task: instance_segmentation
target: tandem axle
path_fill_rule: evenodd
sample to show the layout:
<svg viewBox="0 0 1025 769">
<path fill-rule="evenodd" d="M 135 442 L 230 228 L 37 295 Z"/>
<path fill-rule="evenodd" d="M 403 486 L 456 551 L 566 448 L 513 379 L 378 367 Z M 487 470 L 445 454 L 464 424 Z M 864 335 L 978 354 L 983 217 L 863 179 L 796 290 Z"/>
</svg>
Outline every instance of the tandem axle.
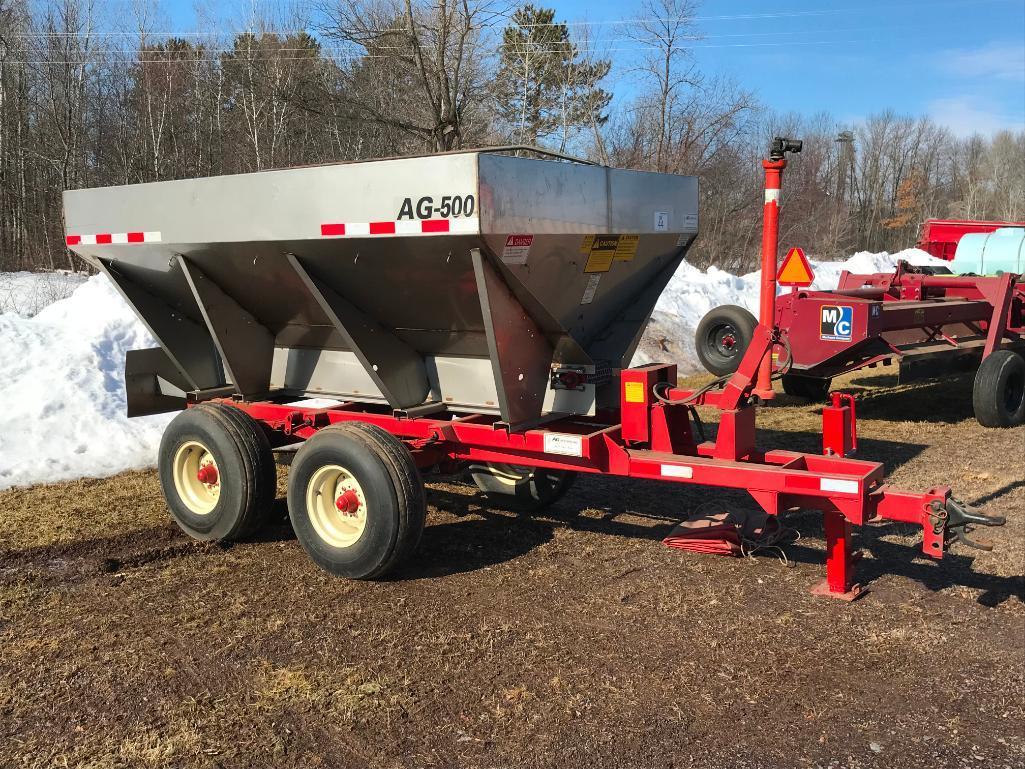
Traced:
<svg viewBox="0 0 1025 769">
<path fill-rule="evenodd" d="M 414 471 L 440 467 L 450 471 L 463 467 L 520 468 L 520 479 L 527 477 L 529 491 L 513 490 L 513 495 L 528 494 L 533 510 L 555 501 L 550 489 L 563 489 L 576 472 L 744 490 L 771 516 L 796 508 L 820 510 L 825 518 L 827 578 L 814 592 L 849 599 L 862 593 L 854 572 L 859 556 L 852 544 L 852 526 L 892 520 L 922 527 L 922 550 L 931 557 L 940 559 L 953 541 L 988 550 L 967 536 L 972 526 L 999 526 L 1005 519 L 981 515 L 954 498 L 948 486 L 935 487 L 922 492 L 903 491 L 886 484 L 883 465 L 846 456 L 857 443 L 853 400 L 837 396 L 823 410 L 823 453 L 819 455 L 756 447 L 756 400 L 752 395 L 760 362 L 778 342 L 774 332 L 759 327 L 736 374 L 698 391 L 676 387 L 676 365 L 651 365 L 620 371 L 621 399 L 618 410 L 590 418 L 577 416 L 516 433 L 491 415 L 442 413 L 407 415 L 353 402 L 318 409 L 268 400 L 204 400 L 203 392 L 192 395 L 188 420 L 212 408 L 260 431 L 252 450 L 293 450 L 292 471 L 306 483 L 289 482 L 289 513 L 301 544 L 322 567 L 345 577 L 380 576 L 380 565 L 394 566 L 394 542 L 386 542 L 375 557 L 355 563 L 334 556 L 352 546 L 342 534 L 364 529 L 375 516 L 394 517 L 384 528 L 401 533 L 403 505 L 414 528 L 422 528 L 424 511 L 421 481 Z M 375 502 L 365 489 L 372 485 L 358 471 L 347 466 L 346 434 L 355 428 L 361 438 L 370 430 L 376 440 L 364 443 L 361 449 L 391 461 L 407 461 L 406 473 L 392 473 L 395 506 L 387 500 Z M 721 415 L 714 440 L 696 438 L 695 406 L 715 407 Z M 162 476 L 176 477 L 177 468 L 161 465 Z M 193 536 L 202 535 L 178 515 L 178 521 Z M 203 464 L 195 466 L 201 481 L 211 476 Z M 419 538 L 419 532 L 405 532 L 403 542 Z M 273 473 L 273 463 L 264 462 L 262 472 Z M 317 480 L 331 474 L 328 486 Z M 210 488 L 220 492 L 217 479 Z"/>
</svg>

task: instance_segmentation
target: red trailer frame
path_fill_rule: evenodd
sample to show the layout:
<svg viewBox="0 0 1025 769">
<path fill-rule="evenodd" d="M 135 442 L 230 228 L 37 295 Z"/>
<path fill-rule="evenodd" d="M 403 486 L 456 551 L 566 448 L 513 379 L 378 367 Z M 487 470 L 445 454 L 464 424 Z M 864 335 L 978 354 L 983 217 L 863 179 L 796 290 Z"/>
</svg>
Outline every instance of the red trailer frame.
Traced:
<svg viewBox="0 0 1025 769">
<path fill-rule="evenodd" d="M 800 141 L 777 138 L 765 163 L 766 189 L 762 318 L 735 373 L 695 390 L 679 388 L 676 365 L 656 364 L 617 371 L 620 391 L 617 406 L 590 416 L 555 417 L 533 427 L 515 428 L 491 414 L 459 415 L 438 403 L 395 412 L 382 405 L 349 402 L 321 409 L 283 401 L 292 397 L 284 393 L 253 401 L 227 388 L 186 393 L 189 407 L 213 401 L 242 410 L 257 422 L 279 455 L 303 451 L 304 441 L 333 425 L 360 421 L 379 427 L 401 441 L 422 471 L 435 467 L 449 472 L 472 463 L 494 463 L 744 490 L 772 517 L 794 507 L 822 511 L 826 538 L 826 579 L 815 592 L 852 600 L 863 591 L 854 578 L 858 556 L 852 544 L 852 526 L 892 520 L 922 527 L 922 550 L 938 559 L 955 539 L 971 547 L 990 548 L 965 537 L 971 525 L 1003 526 L 1003 517 L 982 515 L 955 499 L 946 485 L 915 493 L 886 485 L 882 464 L 848 457 L 857 444 L 854 398 L 837 393 L 823 410 L 823 450 L 821 455 L 760 448 L 756 441 L 756 408 L 771 392 L 770 370 L 774 356 L 796 348 L 773 318 L 780 187 L 787 153 L 800 152 Z M 984 279 L 969 286 L 947 282 L 945 291 L 977 291 L 956 301 L 960 321 L 986 332 L 989 347 L 999 343 L 1008 324 L 1021 324 L 1021 307 L 1007 301 L 1013 281 Z M 850 290 L 852 297 L 874 307 L 882 304 L 878 294 L 894 290 L 922 293 L 927 287 L 917 278 L 906 284 L 897 280 Z M 706 439 L 696 408 L 715 408 L 720 415 L 714 440 Z M 217 471 L 200 462 L 196 479 L 202 484 L 219 484 Z M 348 491 L 334 499 L 337 509 L 348 516 L 356 509 Z M 902 302 L 887 304 L 885 317 L 903 317 Z M 867 330 L 874 316 L 870 307 L 863 321 Z M 989 316 L 975 317 L 984 305 L 991 308 Z M 810 296 L 793 295 L 795 301 L 810 301 Z"/>
<path fill-rule="evenodd" d="M 815 592 L 851 600 L 862 592 L 853 572 L 859 556 L 853 547 L 851 526 L 891 520 L 922 526 L 924 553 L 939 559 L 953 539 L 981 548 L 964 536 L 970 524 L 1003 525 L 1003 518 L 982 516 L 956 500 L 945 485 L 920 492 L 899 491 L 886 484 L 882 464 L 845 457 L 856 441 L 853 399 L 838 398 L 823 410 L 823 454 L 819 455 L 757 448 L 755 424 L 757 397 L 752 395 L 761 362 L 779 342 L 778 332 L 760 326 L 738 370 L 728 381 L 694 391 L 677 387 L 676 365 L 657 364 L 622 370 L 619 409 L 592 417 L 570 417 L 518 433 L 494 416 L 475 414 L 459 416 L 448 412 L 421 415 L 387 411 L 364 403 L 346 403 L 328 408 L 312 408 L 267 401 L 224 400 L 261 422 L 277 450 L 298 449 L 303 441 L 327 426 L 357 420 L 377 425 L 401 439 L 420 468 L 451 467 L 470 462 L 489 462 L 746 490 L 767 513 L 775 515 L 792 508 L 819 509 L 825 516 L 827 579 Z M 692 420 L 695 406 L 712 406 L 721 412 L 715 440 L 697 440 Z M 203 400 L 201 392 L 190 396 L 191 406 Z"/>
</svg>

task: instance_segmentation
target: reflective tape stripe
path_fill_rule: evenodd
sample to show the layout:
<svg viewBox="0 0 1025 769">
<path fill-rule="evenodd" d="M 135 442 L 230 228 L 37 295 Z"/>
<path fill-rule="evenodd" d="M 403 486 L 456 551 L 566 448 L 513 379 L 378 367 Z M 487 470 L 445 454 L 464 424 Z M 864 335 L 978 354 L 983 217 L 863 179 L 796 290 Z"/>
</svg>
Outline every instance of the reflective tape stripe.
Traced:
<svg viewBox="0 0 1025 769">
<path fill-rule="evenodd" d="M 766 189 L 765 191 L 764 200 L 766 204 L 775 201 L 778 205 L 781 200 L 781 189 Z"/>
<path fill-rule="evenodd" d="M 660 468 L 660 474 L 664 477 L 670 477 L 690 479 L 693 478 L 693 468 L 689 466 L 683 466 L 663 464 Z"/>
<path fill-rule="evenodd" d="M 831 478 L 820 478 L 820 490 L 827 491 L 852 494 L 858 493 L 859 485 L 857 481 Z"/>
<path fill-rule="evenodd" d="M 465 235 L 479 232 L 479 218 L 467 217 L 465 218 L 414 220 L 403 220 L 372 222 L 364 222 L 324 223 L 320 225 L 322 237 L 354 237 L 404 235 L 429 235 L 459 233 Z"/>
<path fill-rule="evenodd" d="M 67 246 L 86 245 L 105 245 L 109 244 L 118 245 L 157 242 L 162 240 L 160 231 L 136 231 L 135 232 L 78 234 L 68 234 L 65 239 Z"/>
</svg>

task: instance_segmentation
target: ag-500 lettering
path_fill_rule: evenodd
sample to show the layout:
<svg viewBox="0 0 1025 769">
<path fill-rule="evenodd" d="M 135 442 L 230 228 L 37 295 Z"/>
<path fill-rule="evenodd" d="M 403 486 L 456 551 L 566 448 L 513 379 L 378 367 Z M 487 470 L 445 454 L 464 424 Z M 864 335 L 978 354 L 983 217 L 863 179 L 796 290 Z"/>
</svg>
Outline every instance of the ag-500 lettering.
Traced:
<svg viewBox="0 0 1025 769">
<path fill-rule="evenodd" d="M 405 198 L 402 202 L 396 220 L 411 219 L 429 219 L 434 218 L 469 217 L 474 215 L 475 207 L 475 199 L 472 194 L 463 196 L 443 195 L 435 205 L 435 198 L 431 196 L 424 196 L 415 201 L 411 198 Z"/>
</svg>

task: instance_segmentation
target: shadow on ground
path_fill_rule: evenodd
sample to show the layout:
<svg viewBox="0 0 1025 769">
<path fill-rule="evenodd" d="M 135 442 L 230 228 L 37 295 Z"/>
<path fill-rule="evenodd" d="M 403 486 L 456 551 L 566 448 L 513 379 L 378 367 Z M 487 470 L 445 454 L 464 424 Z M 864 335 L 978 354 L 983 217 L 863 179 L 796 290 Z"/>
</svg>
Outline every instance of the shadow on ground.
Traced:
<svg viewBox="0 0 1025 769">
<path fill-rule="evenodd" d="M 652 495 L 650 483 L 629 479 L 581 477 L 571 493 L 542 516 L 528 517 L 490 511 L 476 495 L 431 490 L 430 502 L 441 509 L 462 516 L 476 515 L 484 518 L 430 526 L 426 529 L 418 560 L 396 574 L 396 579 L 415 579 L 469 572 L 519 557 L 549 541 L 558 527 L 617 537 L 660 542 L 689 511 L 710 499 L 707 488 L 665 486 Z M 907 578 L 934 592 L 956 586 L 982 591 L 977 602 L 990 608 L 1014 597 L 1025 603 L 1025 576 L 1007 577 L 973 572 L 974 556 L 962 547 L 946 553 L 941 563 L 923 554 L 915 528 L 904 524 L 890 523 L 857 529 L 856 545 L 873 557 L 862 560 L 858 572 L 861 583 L 867 585 L 880 576 L 889 574 Z M 786 523 L 800 532 L 801 540 L 784 548 L 788 559 L 798 564 L 824 565 L 824 539 L 821 516 L 811 510 L 786 517 Z M 754 501 L 744 492 L 715 493 L 714 500 L 725 506 L 753 509 Z M 916 541 L 910 543 L 886 541 L 885 536 L 906 536 L 913 532 Z M 596 506 L 588 503 L 603 498 L 619 502 Z M 777 557 L 769 551 L 764 557 Z"/>
<path fill-rule="evenodd" d="M 907 384 L 898 384 L 897 376 L 892 374 L 881 374 L 854 378 L 841 390 L 858 394 L 857 412 L 861 418 L 895 422 L 922 421 L 955 424 L 974 417 L 972 395 L 974 374 L 957 374 L 941 379 L 926 380 Z"/>
</svg>

